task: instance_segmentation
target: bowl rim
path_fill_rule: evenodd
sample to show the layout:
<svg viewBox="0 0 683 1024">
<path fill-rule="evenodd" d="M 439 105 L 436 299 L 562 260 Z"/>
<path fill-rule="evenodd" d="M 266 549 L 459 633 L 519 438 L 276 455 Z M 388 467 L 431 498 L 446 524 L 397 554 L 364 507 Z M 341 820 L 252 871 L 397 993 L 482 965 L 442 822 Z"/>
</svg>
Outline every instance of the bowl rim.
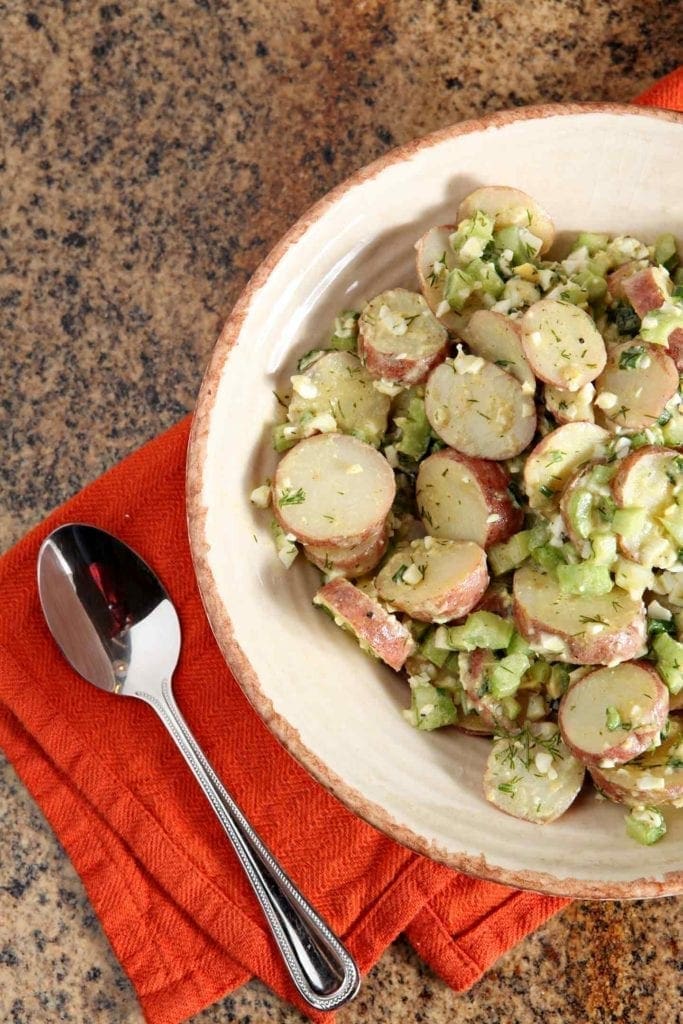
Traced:
<svg viewBox="0 0 683 1024">
<path fill-rule="evenodd" d="M 203 475 L 210 421 L 220 380 L 252 303 L 283 256 L 325 211 L 339 201 L 350 189 L 381 174 L 383 170 L 445 140 L 520 121 L 598 113 L 627 116 L 641 116 L 683 125 L 683 114 L 646 106 L 598 102 L 542 104 L 501 111 L 441 128 L 400 145 L 353 173 L 308 208 L 278 241 L 252 275 L 224 323 L 206 367 L 196 403 L 188 444 L 186 475 L 186 514 L 191 553 L 201 599 L 215 639 L 232 673 L 257 713 L 282 745 L 318 782 L 355 814 L 394 840 L 422 855 L 473 876 L 510 886 L 560 896 L 590 899 L 631 899 L 683 895 L 683 869 L 668 872 L 659 878 L 645 877 L 623 882 L 590 881 L 529 870 L 513 870 L 489 864 L 485 856 L 450 852 L 394 820 L 384 809 L 349 784 L 303 743 L 297 730 L 273 706 L 236 636 L 230 618 L 218 592 L 209 559 L 205 530 L 207 511 L 202 501 Z"/>
</svg>

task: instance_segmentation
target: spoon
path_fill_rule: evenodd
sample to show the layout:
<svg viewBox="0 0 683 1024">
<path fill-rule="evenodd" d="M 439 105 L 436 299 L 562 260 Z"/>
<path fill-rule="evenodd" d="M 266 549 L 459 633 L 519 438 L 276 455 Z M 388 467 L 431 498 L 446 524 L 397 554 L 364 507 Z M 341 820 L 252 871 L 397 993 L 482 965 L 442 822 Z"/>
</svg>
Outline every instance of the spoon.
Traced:
<svg viewBox="0 0 683 1024">
<path fill-rule="evenodd" d="M 179 711 L 172 694 L 171 677 L 179 657 L 181 638 L 179 618 L 166 590 L 148 565 L 129 546 L 98 527 L 69 523 L 54 530 L 42 544 L 38 558 L 38 589 L 43 612 L 51 633 L 69 663 L 85 680 L 112 694 L 137 697 L 155 709 L 187 763 L 225 831 L 250 882 L 293 981 L 304 1000 L 317 1010 L 333 1010 L 353 998 L 360 988 L 360 973 L 351 955 L 291 881 L 222 784 Z"/>
</svg>

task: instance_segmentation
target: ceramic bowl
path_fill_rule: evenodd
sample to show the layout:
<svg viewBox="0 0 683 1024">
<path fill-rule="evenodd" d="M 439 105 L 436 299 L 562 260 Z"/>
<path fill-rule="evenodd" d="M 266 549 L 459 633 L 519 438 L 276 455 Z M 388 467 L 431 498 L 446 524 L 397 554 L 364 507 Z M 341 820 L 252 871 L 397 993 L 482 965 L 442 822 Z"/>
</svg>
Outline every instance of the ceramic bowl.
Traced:
<svg viewBox="0 0 683 1024">
<path fill-rule="evenodd" d="M 287 572 L 275 557 L 269 534 L 269 515 L 250 506 L 249 491 L 274 472 L 269 429 L 277 414 L 274 392 L 286 386 L 298 355 L 322 342 L 337 311 L 357 307 L 383 289 L 398 285 L 416 287 L 413 244 L 428 226 L 452 221 L 459 199 L 481 184 L 503 184 L 526 190 L 553 216 L 561 241 L 581 229 L 634 234 L 648 241 L 667 229 L 683 236 L 683 194 L 679 185 L 683 158 L 683 117 L 649 110 L 608 105 L 563 105 L 522 109 L 456 125 L 400 147 L 344 182 L 301 218 L 258 269 L 226 323 L 216 345 L 199 396 L 189 452 L 188 511 L 193 559 L 208 617 L 225 658 L 259 714 L 294 757 L 354 812 L 405 845 L 458 869 L 507 884 L 574 896 L 607 898 L 640 897 L 683 892 L 683 812 L 671 813 L 667 838 L 652 848 L 640 847 L 624 835 L 624 810 L 585 792 L 565 816 L 551 825 L 537 826 L 509 817 L 487 804 L 482 794 L 482 773 L 490 742 L 448 729 L 426 734 L 408 727 L 400 712 L 409 702 L 405 681 L 363 655 L 352 640 L 310 604 L 321 577 L 301 556 Z"/>
</svg>

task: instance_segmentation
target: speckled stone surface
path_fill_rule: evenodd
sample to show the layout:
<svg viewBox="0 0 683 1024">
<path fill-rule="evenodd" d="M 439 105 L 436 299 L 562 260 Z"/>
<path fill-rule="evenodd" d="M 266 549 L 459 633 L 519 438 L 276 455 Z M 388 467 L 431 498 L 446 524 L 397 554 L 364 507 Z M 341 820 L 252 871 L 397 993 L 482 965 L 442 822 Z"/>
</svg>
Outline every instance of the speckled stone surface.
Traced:
<svg viewBox="0 0 683 1024">
<path fill-rule="evenodd" d="M 518 5 L 505 0 L 318 0 L 147 3 L 35 2 L 0 2 L 0 438 L 0 548 L 6 548 L 50 509 L 190 409 L 218 328 L 250 274 L 287 226 L 333 184 L 395 144 L 458 119 L 519 104 L 568 100 L 627 100 L 683 60 L 683 8 L 677 0 L 544 0 Z M 338 1015 L 342 1024 L 370 1021 L 499 1024 L 670 1023 L 683 1020 L 680 900 L 651 903 L 574 905 L 508 954 L 469 994 L 456 996 L 424 967 L 404 941 L 395 942 L 368 978 L 357 1001 Z M 112 955 L 78 878 L 46 823 L 7 764 L 0 769 L 0 1022 L 44 1024 L 60 1021 L 132 1024 L 142 1020 L 132 989 Z M 199 1024 L 295 1022 L 303 1019 L 255 982 L 194 1019 Z"/>
</svg>

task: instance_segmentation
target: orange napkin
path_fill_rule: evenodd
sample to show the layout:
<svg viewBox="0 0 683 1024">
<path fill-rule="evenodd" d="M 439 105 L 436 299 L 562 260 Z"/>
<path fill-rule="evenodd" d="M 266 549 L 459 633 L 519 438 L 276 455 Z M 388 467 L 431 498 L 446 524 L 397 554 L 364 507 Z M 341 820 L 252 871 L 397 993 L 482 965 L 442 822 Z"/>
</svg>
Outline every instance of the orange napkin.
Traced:
<svg viewBox="0 0 683 1024">
<path fill-rule="evenodd" d="M 405 931 L 421 957 L 455 990 L 467 989 L 506 950 L 568 902 L 562 899 L 522 892 L 464 876 L 408 851 L 355 817 L 323 789 L 281 748 L 249 705 L 222 659 L 205 619 L 194 579 L 186 537 L 184 498 L 185 455 L 189 418 L 121 463 L 62 507 L 0 560 L 0 744 L 47 817 L 81 877 L 92 904 L 151 1024 L 178 1024 L 255 975 L 304 1010 L 265 929 L 261 914 L 224 836 L 163 726 L 144 704 L 103 694 L 76 677 L 55 648 L 41 616 L 35 583 L 36 556 L 42 539 L 56 526 L 73 519 L 98 524 L 132 544 L 160 574 L 179 609 L 184 645 L 174 683 L 178 703 L 214 766 L 286 869 L 347 943 L 365 973 L 400 932 Z M 683 106 L 683 78 L 680 71 L 646 94 L 643 102 Z"/>
</svg>

